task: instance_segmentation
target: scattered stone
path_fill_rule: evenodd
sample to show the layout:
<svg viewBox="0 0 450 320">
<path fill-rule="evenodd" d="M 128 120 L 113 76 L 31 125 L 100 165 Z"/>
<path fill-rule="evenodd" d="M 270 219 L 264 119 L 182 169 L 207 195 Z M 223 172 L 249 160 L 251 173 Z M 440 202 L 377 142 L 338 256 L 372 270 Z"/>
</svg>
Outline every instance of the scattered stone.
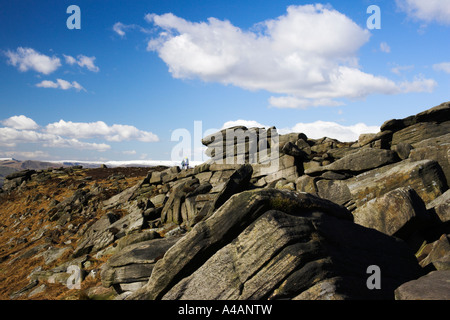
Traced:
<svg viewBox="0 0 450 320">
<path fill-rule="evenodd" d="M 395 300 L 450 300 L 450 270 L 444 270 L 442 271 L 433 271 L 426 275 L 417 279 L 403 284 L 395 290 Z"/>
</svg>

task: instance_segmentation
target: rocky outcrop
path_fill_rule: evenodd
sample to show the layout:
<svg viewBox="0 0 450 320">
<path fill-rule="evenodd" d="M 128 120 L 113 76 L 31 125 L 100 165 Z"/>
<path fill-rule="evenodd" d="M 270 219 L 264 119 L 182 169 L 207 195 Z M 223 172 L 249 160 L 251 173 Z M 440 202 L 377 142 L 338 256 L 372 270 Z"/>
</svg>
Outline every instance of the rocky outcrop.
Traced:
<svg viewBox="0 0 450 320">
<path fill-rule="evenodd" d="M 353 223 L 351 214 L 343 207 L 311 195 L 273 189 L 262 189 L 243 192 L 232 197 L 209 219 L 196 225 L 187 235 L 171 248 L 161 260 L 156 264 L 149 282 L 128 298 L 133 299 L 278 299 L 293 298 L 303 295 L 312 295 L 311 287 L 332 281 L 336 283 L 349 281 L 352 285 L 342 286 L 338 285 L 324 297 L 317 295 L 314 299 L 328 298 L 393 298 L 393 291 L 400 283 L 420 276 L 420 268 L 410 249 L 402 242 L 376 231 L 364 228 Z M 377 265 L 384 270 L 383 279 L 384 290 L 372 291 L 366 287 L 367 269 L 369 265 Z"/>
<path fill-rule="evenodd" d="M 92 184 L 89 176 L 73 181 L 78 169 L 15 173 L 7 179 L 9 184 L 1 196 L 12 201 L 37 183 L 46 184 L 55 174 L 72 180 L 58 178 L 57 188 L 65 189 L 70 183 L 76 190 L 65 197 L 52 200 L 45 209 L 39 209 L 50 225 L 25 238 L 7 240 L 11 247 L 23 245 L 26 250 L 0 257 L 0 263 L 16 264 L 33 257 L 41 259 L 44 270 L 33 270 L 28 284 L 11 292 L 13 298 L 41 295 L 47 282 L 64 284 L 69 277 L 68 268 L 74 264 L 83 270 L 83 278 L 95 273 L 109 296 L 118 299 L 317 299 L 421 299 L 448 298 L 450 213 L 449 209 L 450 153 L 450 102 L 413 116 L 386 121 L 378 133 L 361 135 L 356 142 L 344 143 L 332 138 L 311 139 L 302 133 L 278 134 L 276 129 L 236 127 L 222 130 L 201 140 L 212 159 L 196 167 L 182 170 L 178 167 L 152 169 L 134 184 L 111 193 L 107 190 L 127 176 L 116 174 L 108 178 L 108 188 Z M 0 231 L 18 227 L 33 213 L 29 210 L 12 216 L 13 222 L 0 227 Z M 50 242 L 27 246 L 27 241 L 40 241 L 48 236 Z M 28 201 L 43 201 L 44 195 L 33 195 Z M 57 241 L 62 234 L 66 235 L 64 244 Z"/>
<path fill-rule="evenodd" d="M 4 183 L 3 188 L 4 191 L 8 191 L 20 186 L 23 183 L 31 179 L 31 176 L 37 172 L 34 170 L 27 169 L 22 171 L 11 173 L 12 174 L 6 176 L 5 179 Z"/>
<path fill-rule="evenodd" d="M 179 240 L 177 237 L 171 237 L 167 238 L 147 240 L 126 246 L 118 252 L 110 257 L 107 263 L 103 266 L 101 274 L 102 283 L 106 287 L 114 286 L 118 293 L 132 289 L 136 290 L 147 282 L 151 274 L 155 264 L 174 243 Z"/>
</svg>

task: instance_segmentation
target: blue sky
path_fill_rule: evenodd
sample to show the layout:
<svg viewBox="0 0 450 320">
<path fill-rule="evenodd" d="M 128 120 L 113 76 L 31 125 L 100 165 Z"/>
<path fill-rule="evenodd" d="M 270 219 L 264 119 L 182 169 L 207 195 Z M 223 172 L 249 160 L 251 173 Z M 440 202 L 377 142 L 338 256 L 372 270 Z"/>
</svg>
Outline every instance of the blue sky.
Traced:
<svg viewBox="0 0 450 320">
<path fill-rule="evenodd" d="M 450 78 L 450 2 L 443 0 L 428 1 L 410 0 L 384 1 L 332 1 L 324 2 L 271 0 L 159 1 L 74 1 L 21 1 L 0 1 L 0 150 L 0 157 L 48 160 L 171 160 L 171 151 L 180 141 L 172 141 L 172 133 L 183 128 L 191 133 L 192 157 L 200 161 L 198 143 L 201 136 L 194 132 L 195 123 L 199 132 L 240 124 L 277 127 L 282 133 L 290 131 L 304 132 L 311 138 L 327 136 L 346 141 L 356 140 L 360 133 L 375 132 L 385 120 L 409 116 L 449 100 Z M 66 21 L 72 15 L 65 12 L 70 5 L 77 5 L 81 11 L 81 29 L 67 29 Z M 381 9 L 381 29 L 368 29 L 366 23 L 371 14 L 366 11 L 371 4 Z"/>
</svg>

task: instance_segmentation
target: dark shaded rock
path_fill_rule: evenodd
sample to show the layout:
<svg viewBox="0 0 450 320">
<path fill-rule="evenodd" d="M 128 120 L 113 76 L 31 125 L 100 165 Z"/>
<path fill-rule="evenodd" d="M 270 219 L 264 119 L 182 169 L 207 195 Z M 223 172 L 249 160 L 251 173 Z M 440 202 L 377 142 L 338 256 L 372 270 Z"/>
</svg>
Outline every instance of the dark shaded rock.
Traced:
<svg viewBox="0 0 450 320">
<path fill-rule="evenodd" d="M 295 144 L 294 143 L 289 141 L 282 147 L 281 152 L 288 155 L 299 158 L 303 159 L 307 159 L 308 158 L 308 154 L 302 150 Z M 305 140 L 300 140 L 303 141 Z"/>
<path fill-rule="evenodd" d="M 413 147 L 412 148 L 411 144 L 403 142 L 399 142 L 398 144 L 393 146 L 392 149 L 392 150 L 396 152 L 400 159 L 404 160 L 408 158 Z"/>
<path fill-rule="evenodd" d="M 10 174 L 5 177 L 5 180 L 11 180 L 19 178 L 22 178 L 27 180 L 30 179 L 31 175 L 35 174 L 37 172 L 34 170 L 27 169 L 25 170 L 24 170 L 16 172 Z"/>
</svg>

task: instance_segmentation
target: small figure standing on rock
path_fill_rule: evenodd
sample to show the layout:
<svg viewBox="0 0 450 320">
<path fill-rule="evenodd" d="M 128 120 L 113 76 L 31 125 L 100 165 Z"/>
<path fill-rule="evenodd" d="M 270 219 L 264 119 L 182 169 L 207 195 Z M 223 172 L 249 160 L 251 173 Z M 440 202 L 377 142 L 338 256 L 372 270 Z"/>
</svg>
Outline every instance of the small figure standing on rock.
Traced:
<svg viewBox="0 0 450 320">
<path fill-rule="evenodd" d="M 182 161 L 181 165 L 183 170 L 185 169 L 185 170 L 189 169 L 189 162 L 188 157 L 185 157 Z"/>
</svg>

